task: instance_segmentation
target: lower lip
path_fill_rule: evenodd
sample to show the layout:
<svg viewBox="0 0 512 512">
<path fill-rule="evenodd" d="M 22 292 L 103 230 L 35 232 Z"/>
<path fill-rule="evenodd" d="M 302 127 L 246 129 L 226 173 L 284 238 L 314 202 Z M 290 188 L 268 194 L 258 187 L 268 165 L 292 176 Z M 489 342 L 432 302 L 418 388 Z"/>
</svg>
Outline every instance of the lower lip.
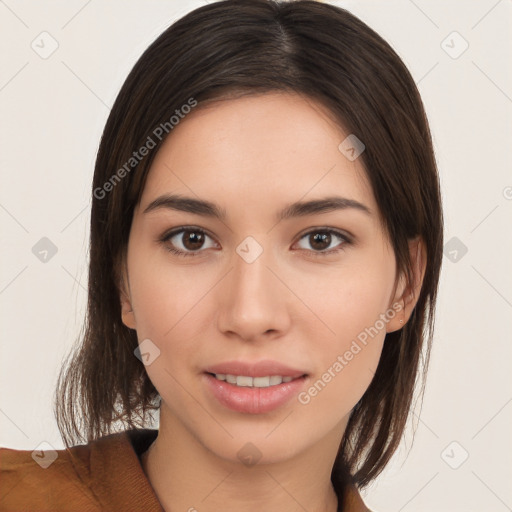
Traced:
<svg viewBox="0 0 512 512">
<path fill-rule="evenodd" d="M 219 380 L 210 374 L 204 374 L 207 386 L 219 402 L 226 407 L 232 410 L 239 412 L 253 414 L 260 414 L 272 411 L 282 406 L 299 393 L 300 389 L 304 386 L 307 377 L 303 376 L 286 383 L 262 388 L 254 387 L 241 387 Z"/>
</svg>

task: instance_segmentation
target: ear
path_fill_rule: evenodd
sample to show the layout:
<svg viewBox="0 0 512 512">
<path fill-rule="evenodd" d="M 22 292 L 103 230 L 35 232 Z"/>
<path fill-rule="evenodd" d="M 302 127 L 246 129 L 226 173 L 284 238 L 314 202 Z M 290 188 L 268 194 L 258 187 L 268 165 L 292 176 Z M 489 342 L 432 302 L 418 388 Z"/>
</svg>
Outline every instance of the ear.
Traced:
<svg viewBox="0 0 512 512">
<path fill-rule="evenodd" d="M 119 287 L 121 307 L 121 317 L 124 325 L 131 329 L 136 329 L 136 324 L 131 299 L 131 294 L 127 270 L 125 262 L 123 257 L 123 260 L 120 264 L 120 272 Z"/>
<path fill-rule="evenodd" d="M 390 308 L 398 313 L 391 319 L 387 322 L 386 332 L 393 332 L 399 330 L 406 324 L 410 317 L 418 300 L 424 278 L 426 267 L 426 249 L 423 240 L 419 237 L 409 241 L 409 250 L 413 273 L 413 283 L 407 283 L 404 273 L 400 277 Z"/>
</svg>

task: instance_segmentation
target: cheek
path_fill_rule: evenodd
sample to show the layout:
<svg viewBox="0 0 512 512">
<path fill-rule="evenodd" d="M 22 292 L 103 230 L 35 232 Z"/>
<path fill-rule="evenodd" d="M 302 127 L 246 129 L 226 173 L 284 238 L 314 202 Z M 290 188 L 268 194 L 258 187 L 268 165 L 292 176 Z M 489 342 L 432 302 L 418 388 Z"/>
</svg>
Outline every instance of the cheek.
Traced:
<svg viewBox="0 0 512 512">
<path fill-rule="evenodd" d="M 313 356 L 316 360 L 315 373 L 308 387 L 298 397 L 298 402 L 307 407 L 308 417 L 313 423 L 322 419 L 332 426 L 347 416 L 366 391 L 372 380 L 379 362 L 385 336 L 385 329 L 378 329 L 379 325 L 375 326 L 380 310 L 379 304 L 365 301 L 365 295 L 361 294 L 345 305 L 338 302 L 339 309 L 337 315 L 332 315 L 331 322 L 336 334 L 320 338 Z"/>
<path fill-rule="evenodd" d="M 305 327 L 310 329 L 309 339 L 316 339 L 316 346 L 312 359 L 317 361 L 315 378 L 306 392 L 298 401 L 313 409 L 318 408 L 318 413 L 330 404 L 334 405 L 333 414 L 341 417 L 349 412 L 364 394 L 372 379 L 379 362 L 386 332 L 386 323 L 394 317 L 395 311 L 389 308 L 389 300 L 394 282 L 394 260 L 377 260 L 370 258 L 366 262 L 362 257 L 357 264 L 326 272 L 325 277 L 315 275 L 314 293 L 308 293 L 308 305 L 322 322 L 315 320 Z M 304 295 L 307 286 L 313 283 L 302 280 Z"/>
<path fill-rule="evenodd" d="M 185 264 L 171 264 L 173 256 L 169 255 L 168 260 L 165 251 L 161 248 L 150 250 L 134 250 L 129 260 L 131 293 L 137 328 L 138 336 L 163 341 L 171 339 L 175 333 L 179 331 L 183 340 L 188 337 L 186 330 L 190 325 L 189 318 L 194 315 L 194 310 L 210 287 L 213 276 L 204 271 L 204 267 L 195 266 L 193 270 Z"/>
<path fill-rule="evenodd" d="M 159 356 L 146 369 L 147 374 L 165 402 L 174 410 L 176 415 L 192 416 L 196 406 L 183 391 L 182 386 L 190 380 L 191 362 L 200 350 L 201 331 L 205 332 L 204 325 L 200 325 L 200 318 L 204 317 L 204 295 L 211 286 L 211 279 L 199 272 L 192 272 L 184 266 L 166 264 L 165 257 L 156 258 L 149 254 L 134 254 L 131 261 L 131 272 L 130 277 L 133 307 L 135 315 L 139 343 L 148 338 L 159 348 Z"/>
<path fill-rule="evenodd" d="M 355 257 L 338 267 L 334 266 L 313 274 L 308 278 L 297 279 L 296 282 L 302 283 L 300 292 L 301 296 L 305 297 L 310 308 L 328 329 L 324 329 L 326 340 L 332 340 L 329 344 L 341 349 L 362 333 L 371 331 L 372 337 L 376 337 L 376 331 L 382 331 L 382 339 L 385 333 L 386 323 L 381 320 L 382 315 L 386 315 L 390 307 L 389 301 L 394 283 L 394 260 L 374 258 L 371 254 L 364 255 L 358 255 L 357 262 Z M 364 342 L 364 333 L 360 337 Z"/>
</svg>

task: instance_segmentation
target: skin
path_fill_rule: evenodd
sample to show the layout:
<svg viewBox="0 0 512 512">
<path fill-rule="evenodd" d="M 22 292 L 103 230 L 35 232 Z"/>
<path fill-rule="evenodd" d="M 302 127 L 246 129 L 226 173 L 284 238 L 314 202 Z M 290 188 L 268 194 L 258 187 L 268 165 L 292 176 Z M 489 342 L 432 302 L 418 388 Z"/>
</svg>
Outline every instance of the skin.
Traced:
<svg viewBox="0 0 512 512">
<path fill-rule="evenodd" d="M 143 468 L 165 510 L 232 511 L 336 511 L 337 499 L 329 477 L 351 411 L 368 387 L 380 359 L 385 334 L 403 327 L 413 309 L 423 278 L 425 255 L 421 241 L 410 241 L 416 284 L 409 287 L 395 269 L 395 256 L 383 228 L 377 206 L 360 159 L 349 161 L 337 147 L 347 136 L 320 104 L 295 94 L 270 93 L 218 102 L 194 110 L 173 129 L 152 164 L 139 206 L 134 213 L 121 286 L 123 324 L 137 331 L 139 342 L 149 338 L 161 353 L 145 370 L 162 397 L 159 435 L 144 457 Z M 406 305 L 306 406 L 294 398 L 282 407 L 267 414 L 245 414 L 229 410 L 212 398 L 205 387 L 202 376 L 205 366 L 235 359 L 255 361 L 271 358 L 309 373 L 306 391 L 350 346 L 360 332 L 374 324 L 394 304 Z M 275 221 L 274 214 L 293 201 L 323 198 L 334 194 L 362 202 L 371 214 L 352 208 Z M 166 192 L 217 202 L 228 213 L 225 221 L 163 208 L 144 213 L 148 204 Z M 350 244 L 334 235 L 323 247 L 306 234 L 312 228 L 333 228 L 353 235 Z M 190 243 L 190 232 L 179 233 L 166 243 L 159 240 L 165 232 L 181 226 L 193 226 L 208 231 L 203 245 Z M 248 235 L 254 238 L 264 250 L 254 262 L 248 264 L 235 250 Z M 259 463 L 245 467 L 236 454 L 249 441 L 262 453 Z M 166 250 L 174 244 L 176 248 L 198 254 L 192 257 L 179 257 Z M 337 253 L 318 255 L 330 249 L 339 249 Z"/>
</svg>

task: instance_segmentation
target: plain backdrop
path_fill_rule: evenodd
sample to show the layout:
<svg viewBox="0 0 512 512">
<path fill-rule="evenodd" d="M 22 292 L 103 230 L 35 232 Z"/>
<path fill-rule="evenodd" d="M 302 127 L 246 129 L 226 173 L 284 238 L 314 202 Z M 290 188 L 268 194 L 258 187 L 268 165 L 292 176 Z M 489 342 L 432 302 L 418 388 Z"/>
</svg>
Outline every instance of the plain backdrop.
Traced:
<svg viewBox="0 0 512 512">
<path fill-rule="evenodd" d="M 500 512 L 512 509 L 511 466 L 512 381 L 510 377 L 512 358 L 512 157 L 512 1 L 375 0 L 331 2 L 352 11 L 384 37 L 405 61 L 417 82 L 429 115 L 441 177 L 445 218 L 445 248 L 433 352 L 423 407 L 412 415 L 409 432 L 389 467 L 364 494 L 366 503 L 377 512 L 418 511 L 457 512 Z M 36 1 L 8 0 L 0 1 L 0 169 L 2 186 L 0 190 L 1 256 L 0 279 L 1 342 L 0 363 L 0 446 L 32 450 L 44 440 L 60 450 L 63 446 L 53 417 L 52 402 L 58 370 L 78 334 L 84 312 L 87 277 L 87 249 L 91 178 L 99 139 L 110 108 L 126 76 L 141 53 L 169 24 L 205 1 L 111 0 Z M 40 246 L 50 251 L 42 262 Z"/>
</svg>

